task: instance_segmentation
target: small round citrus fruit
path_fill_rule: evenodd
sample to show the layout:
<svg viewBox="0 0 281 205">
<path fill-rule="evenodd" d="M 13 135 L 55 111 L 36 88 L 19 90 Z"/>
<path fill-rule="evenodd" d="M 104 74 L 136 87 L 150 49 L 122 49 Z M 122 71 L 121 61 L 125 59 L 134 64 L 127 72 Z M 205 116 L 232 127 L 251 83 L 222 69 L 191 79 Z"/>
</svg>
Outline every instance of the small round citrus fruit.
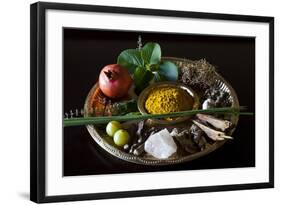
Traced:
<svg viewBox="0 0 281 205">
<path fill-rule="evenodd" d="M 120 129 L 121 129 L 121 124 L 119 122 L 115 121 L 112 121 L 108 123 L 106 127 L 106 132 L 109 136 L 113 137 L 116 132 Z"/>
<path fill-rule="evenodd" d="M 130 138 L 129 134 L 126 130 L 122 129 L 119 130 L 114 134 L 113 139 L 115 144 L 119 146 L 123 146 L 128 143 Z"/>
</svg>

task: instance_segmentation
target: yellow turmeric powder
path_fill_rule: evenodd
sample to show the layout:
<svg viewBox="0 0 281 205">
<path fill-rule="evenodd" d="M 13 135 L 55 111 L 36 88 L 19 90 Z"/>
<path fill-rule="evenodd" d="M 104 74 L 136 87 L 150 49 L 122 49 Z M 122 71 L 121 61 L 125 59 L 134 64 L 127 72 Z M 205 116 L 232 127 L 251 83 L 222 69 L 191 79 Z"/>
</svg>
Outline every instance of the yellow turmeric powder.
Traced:
<svg viewBox="0 0 281 205">
<path fill-rule="evenodd" d="M 184 90 L 177 87 L 170 87 L 166 86 L 168 87 L 161 87 L 155 88 L 149 93 L 148 98 L 147 98 L 145 103 L 145 107 L 148 113 L 153 114 L 162 114 L 166 113 L 177 112 L 192 109 L 193 103 L 193 98 Z"/>
</svg>

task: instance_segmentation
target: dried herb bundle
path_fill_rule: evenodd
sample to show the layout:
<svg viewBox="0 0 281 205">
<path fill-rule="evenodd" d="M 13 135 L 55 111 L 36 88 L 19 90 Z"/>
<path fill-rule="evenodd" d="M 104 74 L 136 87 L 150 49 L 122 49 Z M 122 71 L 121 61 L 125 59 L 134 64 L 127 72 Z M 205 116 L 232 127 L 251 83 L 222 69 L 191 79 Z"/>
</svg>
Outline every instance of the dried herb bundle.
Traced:
<svg viewBox="0 0 281 205">
<path fill-rule="evenodd" d="M 197 87 L 203 88 L 205 89 L 211 86 L 215 83 L 216 77 L 216 71 L 215 66 L 212 65 L 204 59 L 199 59 L 201 60 L 194 61 L 188 60 L 177 62 L 176 63 L 180 70 L 180 76 L 179 80 L 185 84 L 191 85 Z"/>
</svg>

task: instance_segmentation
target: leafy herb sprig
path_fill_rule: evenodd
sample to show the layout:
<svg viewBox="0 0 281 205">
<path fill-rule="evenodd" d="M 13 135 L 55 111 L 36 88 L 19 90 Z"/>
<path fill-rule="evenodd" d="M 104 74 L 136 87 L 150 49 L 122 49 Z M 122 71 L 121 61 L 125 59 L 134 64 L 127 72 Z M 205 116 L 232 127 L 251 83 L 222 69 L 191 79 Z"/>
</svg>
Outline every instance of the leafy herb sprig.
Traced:
<svg viewBox="0 0 281 205">
<path fill-rule="evenodd" d="M 159 44 L 152 42 L 148 42 L 141 48 L 133 49 L 129 49 L 122 51 L 118 57 L 117 62 L 120 65 L 128 69 L 129 73 L 133 75 L 134 82 L 136 89 L 136 93 L 140 93 L 144 88 L 148 86 L 151 81 L 166 81 L 164 80 L 173 81 L 177 81 L 179 73 L 178 68 L 175 64 L 169 61 L 161 61 L 161 48 Z"/>
</svg>

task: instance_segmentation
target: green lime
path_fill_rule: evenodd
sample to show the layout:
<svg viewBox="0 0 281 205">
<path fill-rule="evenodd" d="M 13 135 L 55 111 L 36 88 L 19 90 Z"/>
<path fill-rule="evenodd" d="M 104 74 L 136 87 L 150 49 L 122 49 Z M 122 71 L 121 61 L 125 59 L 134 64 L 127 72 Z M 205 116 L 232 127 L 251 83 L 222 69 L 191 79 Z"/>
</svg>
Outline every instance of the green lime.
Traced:
<svg viewBox="0 0 281 205">
<path fill-rule="evenodd" d="M 115 121 L 112 121 L 108 123 L 106 127 L 106 132 L 109 136 L 113 137 L 116 132 L 120 129 L 121 129 L 121 124 L 119 122 Z"/>
<path fill-rule="evenodd" d="M 128 143 L 130 138 L 129 134 L 126 130 L 122 129 L 119 130 L 114 134 L 113 139 L 115 144 L 119 146 L 123 146 Z"/>
</svg>

